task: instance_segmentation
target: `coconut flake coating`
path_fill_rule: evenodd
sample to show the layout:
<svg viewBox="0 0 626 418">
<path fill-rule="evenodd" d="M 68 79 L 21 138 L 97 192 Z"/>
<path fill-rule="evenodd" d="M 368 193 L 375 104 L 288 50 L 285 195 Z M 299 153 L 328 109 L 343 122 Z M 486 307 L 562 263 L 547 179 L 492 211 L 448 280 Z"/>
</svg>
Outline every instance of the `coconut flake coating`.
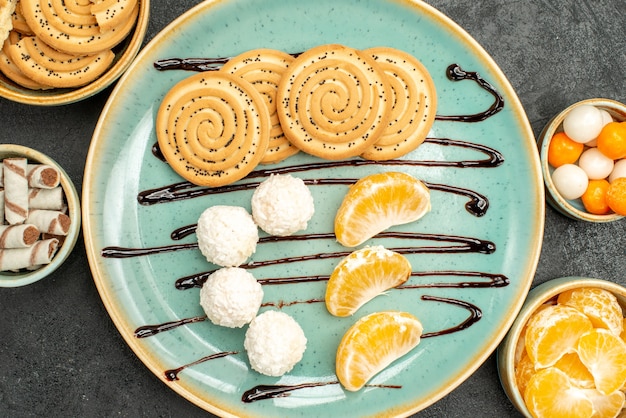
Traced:
<svg viewBox="0 0 626 418">
<path fill-rule="evenodd" d="M 238 267 L 227 267 L 218 270 L 210 275 L 202 287 L 200 293 L 200 303 L 211 322 L 217 325 L 233 328 L 240 328 L 254 319 L 261 305 L 263 297 L 262 287 L 250 272 Z"/>
<path fill-rule="evenodd" d="M 292 317 L 283 312 L 270 310 L 258 315 L 250 324 L 245 336 L 244 344 L 252 368 L 258 372 L 270 376 L 280 376 L 290 371 L 302 358 L 306 348 L 307 340 L 301 327 Z"/>
<path fill-rule="evenodd" d="M 314 202 L 310 191 L 302 179 L 288 175 L 273 175 L 256 187 L 252 197 L 252 211 L 253 219 L 262 230 L 271 235 L 280 236 L 287 236 L 307 228 L 307 224 L 314 214 Z"/>
<path fill-rule="evenodd" d="M 196 233 L 199 249 L 209 262 L 225 267 L 236 267 L 242 264 L 255 252 L 257 243 L 259 238 L 258 229 L 252 217 L 244 208 L 235 206 L 219 206 L 211 206 L 203 212 L 199 218 Z"/>
</svg>

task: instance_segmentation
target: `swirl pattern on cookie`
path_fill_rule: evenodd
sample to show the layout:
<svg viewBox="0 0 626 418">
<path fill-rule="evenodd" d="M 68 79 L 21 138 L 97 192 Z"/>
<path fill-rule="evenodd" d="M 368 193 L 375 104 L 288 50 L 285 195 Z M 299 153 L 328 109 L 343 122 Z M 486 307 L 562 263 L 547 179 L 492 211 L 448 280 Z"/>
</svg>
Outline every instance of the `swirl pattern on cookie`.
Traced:
<svg viewBox="0 0 626 418">
<path fill-rule="evenodd" d="M 111 30 L 122 25 L 127 19 L 131 19 L 133 11 L 137 4 L 137 0 L 91 0 L 92 5 L 90 11 L 95 17 L 101 31 L 106 31 Z"/>
<path fill-rule="evenodd" d="M 374 144 L 386 126 L 391 95 L 385 74 L 371 57 L 358 50 L 341 45 L 332 44 L 315 47 L 298 56 L 291 64 L 283 76 L 277 92 L 277 111 L 285 134 L 291 143 L 307 153 L 326 159 L 334 160 L 357 156 Z"/>
<path fill-rule="evenodd" d="M 109 68 L 115 56 L 111 50 L 105 50 L 95 55 L 85 56 L 78 56 L 66 54 L 55 50 L 34 36 L 24 36 L 17 42 L 8 46 L 7 53 L 15 65 L 24 75 L 37 83 L 58 88 L 70 88 L 84 85 L 94 80 Z"/>
<path fill-rule="evenodd" d="M 30 27 L 37 36 L 45 40 L 52 47 L 58 50 L 69 54 L 86 55 L 94 54 L 111 48 L 121 42 L 133 28 L 138 15 L 139 9 L 137 4 L 132 10 L 131 17 L 123 21 L 119 25 L 107 30 L 102 31 L 96 18 L 91 12 L 92 3 L 88 0 L 20 0 L 24 17 Z"/>
<path fill-rule="evenodd" d="M 228 73 L 220 71 L 196 74 L 177 83 L 165 96 L 158 110 L 156 122 L 156 132 L 159 146 L 165 158 L 173 169 L 185 179 L 197 185 L 212 187 L 222 186 L 236 181 L 244 177 L 254 169 L 264 156 L 269 142 L 270 124 L 269 113 L 261 95 L 251 84 L 242 78 Z"/>
<path fill-rule="evenodd" d="M 366 159 L 375 160 L 387 160 L 403 156 L 417 148 L 425 139 L 435 119 L 437 99 L 434 83 L 428 71 L 420 61 L 412 55 L 394 48 L 384 47 L 376 47 L 362 51 L 371 55 L 378 63 L 387 75 L 393 96 L 390 116 L 387 127 L 377 142 L 360 156 Z"/>
<path fill-rule="evenodd" d="M 299 152 L 299 149 L 289 142 L 283 132 L 276 110 L 276 93 L 282 76 L 294 58 L 285 52 L 271 49 L 255 49 L 241 54 L 232 58 L 222 67 L 223 71 L 242 77 L 253 85 L 262 95 L 269 112 L 271 122 L 270 143 L 261 163 L 265 164 L 276 163 Z"/>
<path fill-rule="evenodd" d="M 52 88 L 52 86 L 45 85 L 34 81 L 25 75 L 15 64 L 6 52 L 12 43 L 17 42 L 21 39 L 21 35 L 13 30 L 5 41 L 2 50 L 0 50 L 0 70 L 8 79 L 21 86 L 35 90 L 43 90 Z"/>
</svg>

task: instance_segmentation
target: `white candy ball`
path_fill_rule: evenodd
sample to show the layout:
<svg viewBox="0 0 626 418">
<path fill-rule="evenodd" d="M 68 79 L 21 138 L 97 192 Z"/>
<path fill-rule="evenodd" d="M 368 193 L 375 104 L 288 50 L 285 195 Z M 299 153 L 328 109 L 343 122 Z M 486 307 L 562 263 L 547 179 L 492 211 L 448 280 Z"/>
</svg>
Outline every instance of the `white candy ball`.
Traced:
<svg viewBox="0 0 626 418">
<path fill-rule="evenodd" d="M 601 151 L 596 148 L 590 148 L 582 153 L 579 159 L 578 165 L 585 171 L 589 179 L 595 180 L 604 179 L 610 175 L 614 167 L 614 161 L 604 155 Z"/>
<path fill-rule="evenodd" d="M 616 178 L 626 177 L 626 159 L 622 159 L 617 161 L 614 165 L 614 167 L 609 177 L 609 183 L 613 182 Z"/>
<path fill-rule="evenodd" d="M 557 168 L 552 174 L 552 180 L 557 191 L 562 197 L 569 200 L 576 199 L 582 196 L 587 188 L 588 184 L 588 177 L 584 170 L 576 165 L 572 164 L 566 164 Z"/>
<path fill-rule="evenodd" d="M 593 140 L 598 136 L 604 125 L 604 118 L 602 112 L 594 106 L 590 105 L 581 105 L 572 109 L 565 117 L 563 121 L 563 129 L 567 136 L 576 142 L 582 143 L 586 143 Z"/>
</svg>

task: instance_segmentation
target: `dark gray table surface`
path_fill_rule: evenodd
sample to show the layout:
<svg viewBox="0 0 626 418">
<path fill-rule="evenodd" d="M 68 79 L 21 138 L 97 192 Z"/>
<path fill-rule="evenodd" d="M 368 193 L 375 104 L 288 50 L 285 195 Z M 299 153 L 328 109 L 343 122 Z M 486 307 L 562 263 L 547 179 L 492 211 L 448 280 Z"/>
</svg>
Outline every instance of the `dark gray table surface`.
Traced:
<svg viewBox="0 0 626 418">
<path fill-rule="evenodd" d="M 124 342 L 107 314 L 92 279 L 81 236 L 75 249 L 65 264 L 51 276 L 35 284 L 20 288 L 0 288 L 0 417 L 56 416 L 79 417 L 166 417 L 170 416 L 205 417 L 210 415 L 176 394 L 147 369 Z M 516 90 L 536 135 L 553 115 L 576 101 L 593 97 L 602 97 L 626 102 L 626 11 L 623 0 L 543 0 L 531 1 L 509 0 L 429 0 L 431 4 L 452 18 L 480 43 L 495 60 Z M 0 99 L 0 142 L 23 144 L 48 154 L 65 168 L 80 191 L 88 148 L 94 127 L 110 92 L 111 88 L 78 104 L 48 108 L 28 106 Z M 601 278 L 626 285 L 626 220 L 605 224 L 590 224 L 568 219 L 547 207 L 544 242 L 533 286 L 553 278 L 572 275 Z M 438 402 L 416 415 L 420 417 L 511 417 L 518 416 L 501 388 L 493 354 L 470 378 Z M 195 0 L 152 0 L 147 41 L 177 16 L 199 2 Z"/>
</svg>

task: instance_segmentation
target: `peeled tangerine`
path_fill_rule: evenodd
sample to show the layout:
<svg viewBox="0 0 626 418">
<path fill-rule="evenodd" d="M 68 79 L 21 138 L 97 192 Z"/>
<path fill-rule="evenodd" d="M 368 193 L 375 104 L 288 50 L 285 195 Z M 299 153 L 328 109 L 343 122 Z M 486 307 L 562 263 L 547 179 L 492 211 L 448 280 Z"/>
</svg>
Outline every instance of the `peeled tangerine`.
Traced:
<svg viewBox="0 0 626 418">
<path fill-rule="evenodd" d="M 340 261 L 333 271 L 327 284 L 325 300 L 328 311 L 333 315 L 343 317 L 351 315 L 367 302 L 378 295 L 389 289 L 400 285 L 406 282 L 411 274 L 412 269 L 409 261 L 402 255 L 379 246 L 374 246 L 356 250 Z"/>
<path fill-rule="evenodd" d="M 421 218 L 431 209 L 429 189 L 419 180 L 407 174 L 399 172 L 385 172 L 370 175 L 361 179 L 351 186 L 336 215 L 334 224 L 335 234 L 338 242 L 347 247 L 355 247 L 390 227 L 415 221 Z"/>
<path fill-rule="evenodd" d="M 344 335 L 338 347 L 336 355 L 336 374 L 340 382 L 347 391 L 359 391 L 374 376 L 394 361 L 405 355 L 419 344 L 423 329 L 422 325 L 418 319 L 409 313 L 392 311 L 384 311 L 367 315 L 356 322 Z"/>
</svg>

